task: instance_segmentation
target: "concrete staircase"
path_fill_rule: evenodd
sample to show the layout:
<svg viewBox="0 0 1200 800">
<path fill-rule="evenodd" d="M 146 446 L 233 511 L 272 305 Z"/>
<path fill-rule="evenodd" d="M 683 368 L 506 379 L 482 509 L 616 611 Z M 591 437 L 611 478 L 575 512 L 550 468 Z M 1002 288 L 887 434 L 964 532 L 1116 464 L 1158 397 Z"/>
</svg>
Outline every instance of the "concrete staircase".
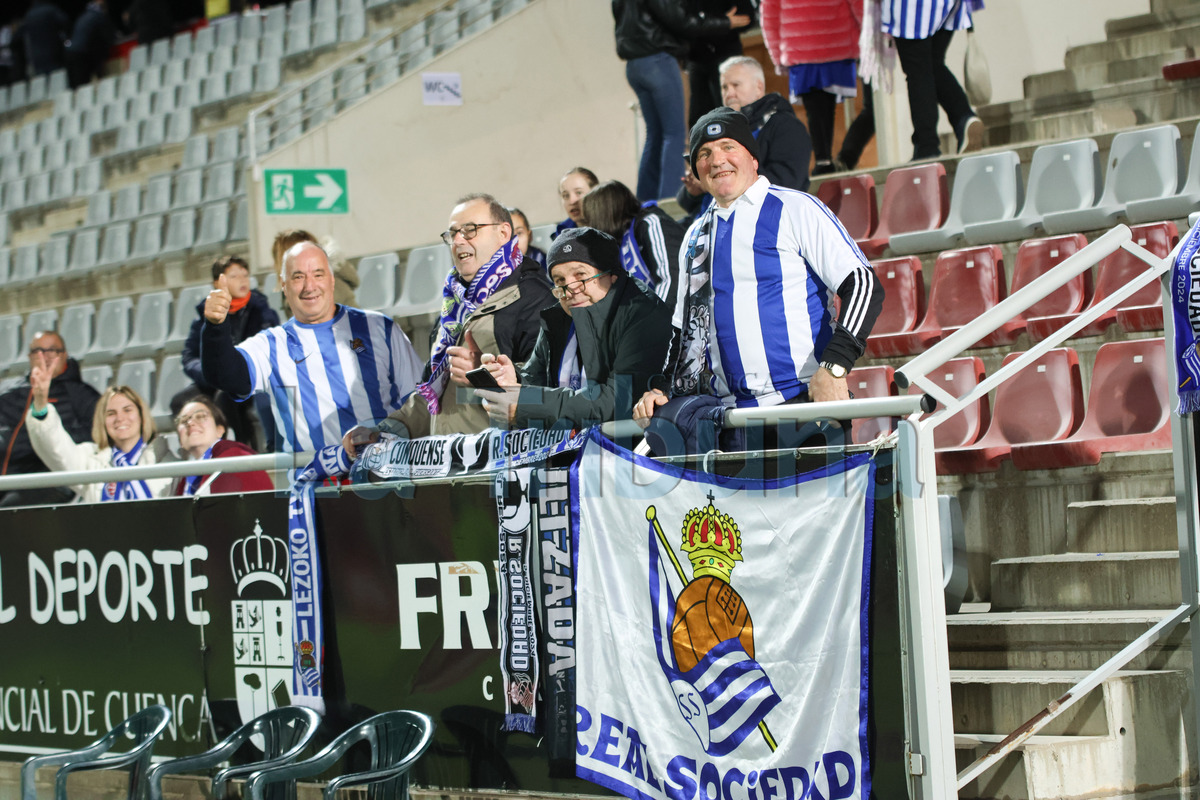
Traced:
<svg viewBox="0 0 1200 800">
<path fill-rule="evenodd" d="M 986 145 L 1001 146 L 1020 142 L 1083 137 L 1142 124 L 1172 120 L 1200 113 L 1200 80 L 1166 82 L 1161 73 L 1162 65 L 1195 57 L 1200 45 L 1200 3 L 1193 0 L 1151 0 L 1151 13 L 1106 22 L 1106 41 L 1068 48 L 1062 70 L 1028 76 L 1024 81 L 1024 100 L 983 106 L 976 111 L 987 126 Z"/>
<path fill-rule="evenodd" d="M 990 563 L 989 603 L 970 604 L 948 620 L 956 750 L 960 770 L 982 755 L 1174 609 L 1181 602 L 1174 497 L 1105 497 L 1101 484 L 1110 470 L 1092 470 L 1094 499 L 1065 501 L 1045 536 L 1013 536 Z M 1198 769 L 1187 754 L 1196 746 L 1192 698 L 1190 638 L 1182 626 L 1087 695 L 960 793 L 960 798 L 1017 798 L 1191 797 Z M 1032 504 L 1031 517 L 1049 520 L 1053 512 L 1036 501 L 1040 473 L 1027 473 L 1026 485 L 1004 488 L 1005 478 L 992 478 L 991 492 L 1006 493 L 1005 501 Z M 1170 464 L 1167 458 L 1146 454 L 1141 467 Z M 981 487 L 968 482 L 963 488 L 969 505 Z M 1064 469 L 1062 485 L 1084 476 Z M 1004 538 L 1006 529 L 992 522 L 991 536 Z"/>
</svg>

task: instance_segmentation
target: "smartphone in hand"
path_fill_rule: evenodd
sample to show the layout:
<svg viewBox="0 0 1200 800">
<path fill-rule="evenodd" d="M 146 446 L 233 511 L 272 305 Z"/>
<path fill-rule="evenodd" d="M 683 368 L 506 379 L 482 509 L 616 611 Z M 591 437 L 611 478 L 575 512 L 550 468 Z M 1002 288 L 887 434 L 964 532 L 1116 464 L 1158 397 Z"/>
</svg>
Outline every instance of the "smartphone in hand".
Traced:
<svg viewBox="0 0 1200 800">
<path fill-rule="evenodd" d="M 502 388 L 495 379 L 489 370 L 485 367 L 479 367 L 479 368 L 466 372 L 465 376 L 470 384 L 477 389 L 492 390 L 502 390 Z"/>
</svg>

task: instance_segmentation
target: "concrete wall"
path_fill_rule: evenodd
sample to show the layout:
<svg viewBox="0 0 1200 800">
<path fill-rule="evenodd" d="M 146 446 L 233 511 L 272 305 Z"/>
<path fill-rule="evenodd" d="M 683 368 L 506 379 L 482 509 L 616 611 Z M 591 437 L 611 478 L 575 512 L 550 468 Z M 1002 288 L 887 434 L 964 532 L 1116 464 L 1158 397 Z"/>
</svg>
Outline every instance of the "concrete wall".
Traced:
<svg viewBox="0 0 1200 800">
<path fill-rule="evenodd" d="M 992 0 L 974 17 L 977 36 L 989 63 L 993 91 L 992 102 L 999 103 L 1023 99 L 1023 79 L 1028 75 L 1064 69 L 1064 54 L 1069 47 L 1105 40 L 1104 24 L 1107 20 L 1149 13 L 1149 0 Z M 882 164 L 894 165 L 908 161 L 912 155 L 911 137 L 912 131 L 903 72 L 896 64 L 893 92 L 890 96 L 879 93 L 876 97 L 879 155 Z M 947 55 L 947 63 L 960 81 L 967 37 L 957 33 Z M 948 133 L 952 128 L 942 115 L 939 129 Z"/>
<path fill-rule="evenodd" d="M 320 235 L 331 234 L 351 256 L 434 243 L 445 228 L 455 199 L 471 191 L 493 192 L 503 203 L 522 207 L 535 225 L 562 218 L 556 187 L 560 175 L 577 163 L 587 166 L 605 179 L 616 178 L 634 186 L 636 178 L 635 119 L 629 106 L 634 97 L 625 80 L 623 63 L 616 57 L 610 4 L 596 0 L 536 0 L 483 33 L 442 54 L 423 71 L 462 73 L 463 106 L 423 106 L 419 73 L 410 74 L 314 131 L 266 157 L 263 168 L 332 167 L 348 169 L 349 215 L 265 215 L 263 182 L 250 184 L 252 247 L 256 265 L 265 267 L 270 261 L 269 246 L 276 230 L 301 226 Z"/>
</svg>

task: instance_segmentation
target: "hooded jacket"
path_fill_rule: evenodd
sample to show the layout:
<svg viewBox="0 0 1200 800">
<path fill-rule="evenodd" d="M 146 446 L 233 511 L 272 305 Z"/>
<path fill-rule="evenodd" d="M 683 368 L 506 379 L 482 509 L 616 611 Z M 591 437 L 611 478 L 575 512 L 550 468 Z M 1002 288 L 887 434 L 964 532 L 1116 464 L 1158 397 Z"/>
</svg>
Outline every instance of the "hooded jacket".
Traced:
<svg viewBox="0 0 1200 800">
<path fill-rule="evenodd" d="M 740 109 L 747 118 L 755 137 L 758 151 L 759 174 L 765 176 L 772 184 L 806 192 L 810 184 L 808 170 L 812 152 L 811 138 L 805 125 L 796 115 L 793 107 L 782 95 L 772 92 Z"/>
<path fill-rule="evenodd" d="M 595 304 L 574 310 L 569 316 L 558 303 L 542 312 L 541 330 L 531 358 L 520 371 L 522 387 L 517 401 L 514 428 L 549 428 L 568 423 L 573 428 L 632 416 L 633 403 L 647 390 L 650 378 L 661 373 L 671 335 L 671 309 L 628 276 L 620 273 L 607 295 Z M 587 379 L 582 389 L 559 388 L 558 373 L 573 322 L 575 326 L 579 356 Z"/>
<path fill-rule="evenodd" d="M 0 465 L 7 456 L 6 474 L 24 474 L 50 471 L 34 451 L 23 419 L 29 403 L 31 390 L 28 375 L 21 384 L 0 396 Z M 51 380 L 49 391 L 49 403 L 55 408 L 65 431 L 75 443 L 90 442 L 94 412 L 99 395 L 93 387 L 82 381 L 78 361 L 68 358 L 65 371 Z"/>
</svg>

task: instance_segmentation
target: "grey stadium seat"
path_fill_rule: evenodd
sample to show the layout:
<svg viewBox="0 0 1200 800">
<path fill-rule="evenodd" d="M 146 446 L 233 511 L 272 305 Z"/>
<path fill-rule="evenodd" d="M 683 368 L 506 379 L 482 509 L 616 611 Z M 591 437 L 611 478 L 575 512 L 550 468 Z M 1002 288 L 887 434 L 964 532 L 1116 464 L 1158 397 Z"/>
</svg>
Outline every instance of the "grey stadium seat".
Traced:
<svg viewBox="0 0 1200 800">
<path fill-rule="evenodd" d="M 100 257 L 97 263 L 98 266 L 110 266 L 122 264 L 128 259 L 132 222 L 124 221 L 110 224 L 104 228 L 101 245 Z"/>
<path fill-rule="evenodd" d="M 170 173 L 153 175 L 148 181 L 143 203 L 142 214 L 148 214 L 163 213 L 171 207 L 172 190 L 171 186 L 172 182 Z"/>
<path fill-rule="evenodd" d="M 22 351 L 21 332 L 22 318 L 18 315 L 0 317 L 0 371 L 6 371 L 16 365 L 26 363 L 25 355 Z"/>
<path fill-rule="evenodd" d="M 130 314 L 133 304 L 129 297 L 119 297 L 104 301 L 100 306 L 97 313 L 94 339 L 91 347 L 83 357 L 87 363 L 100 363 L 113 361 L 122 353 L 129 339 L 130 333 Z"/>
<path fill-rule="evenodd" d="M 370 310 L 379 310 L 389 308 L 396 299 L 396 281 L 399 264 L 399 256 L 393 252 L 361 258 L 357 266 L 360 282 L 355 294 L 358 307 Z"/>
<path fill-rule="evenodd" d="M 69 266 L 71 271 L 84 271 L 89 270 L 96 266 L 99 261 L 100 228 L 85 228 L 75 232 L 72 237 L 72 242 Z"/>
<path fill-rule="evenodd" d="M 171 412 L 170 403 L 174 395 L 191 385 L 191 379 L 187 376 L 182 367 L 180 354 L 173 354 L 164 357 L 159 370 L 154 393 L 154 402 L 150 411 L 155 419 L 156 425 L 161 429 L 167 429 L 171 427 L 173 416 Z"/>
<path fill-rule="evenodd" d="M 211 290 L 211 286 L 207 284 L 187 287 L 182 289 L 175 303 L 172 326 L 169 334 L 164 342 L 164 348 L 168 350 L 179 350 L 185 343 L 193 321 L 197 318 L 196 306 L 205 299 Z"/>
<path fill-rule="evenodd" d="M 196 213 L 194 208 L 187 208 L 174 211 L 168 216 L 167 230 L 165 240 L 162 244 L 161 250 L 162 254 L 185 252 L 193 246 L 195 238 L 195 223 Z"/>
<path fill-rule="evenodd" d="M 127 386 L 133 389 L 149 404 L 153 403 L 155 363 L 153 359 L 138 359 L 121 363 L 118 369 L 116 379 L 116 384 Z"/>
<path fill-rule="evenodd" d="M 112 365 L 104 364 L 102 365 L 88 366 L 81 368 L 81 377 L 83 381 L 93 387 L 97 392 L 102 393 L 112 384 L 113 370 Z"/>
<path fill-rule="evenodd" d="M 942 226 L 934 230 L 892 234 L 888 243 L 895 254 L 902 255 L 937 251 L 957 246 L 962 242 L 966 224 L 1012 219 L 1021 208 L 1023 197 L 1020 158 L 1013 150 L 962 158 L 959 162 L 955 176 L 948 214 Z"/>
<path fill-rule="evenodd" d="M 25 319 L 22 336 L 23 348 L 27 348 L 37 332 L 56 330 L 58 321 L 58 309 L 47 309 L 30 313 Z"/>
<path fill-rule="evenodd" d="M 175 174 L 175 186 L 171 208 L 176 209 L 195 206 L 201 203 L 204 193 L 203 170 L 198 169 L 182 170 Z"/>
<path fill-rule="evenodd" d="M 39 248 L 35 243 L 18 247 L 14 250 L 9 279 L 9 283 L 32 280 L 37 276 L 39 253 Z"/>
<path fill-rule="evenodd" d="M 152 355 L 162 348 L 167 336 L 171 320 L 171 308 L 172 298 L 170 290 L 143 294 L 139 297 L 136 307 L 132 334 L 123 355 L 127 357 L 139 357 Z"/>
<path fill-rule="evenodd" d="M 164 215 L 160 214 L 140 217 L 135 223 L 130 251 L 128 257 L 127 262 L 141 262 L 152 260 L 158 256 L 162 248 L 163 228 Z"/>
<path fill-rule="evenodd" d="M 112 218 L 112 197 L 110 191 L 101 189 L 88 197 L 88 206 L 86 214 L 86 224 L 90 226 L 107 224 Z"/>
<path fill-rule="evenodd" d="M 56 234 L 48 241 L 42 244 L 40 258 L 41 263 L 39 273 L 40 277 L 48 277 L 63 274 L 68 268 L 69 234 Z"/>
<path fill-rule="evenodd" d="M 1138 223 L 1185 218 L 1200 207 L 1200 143 L 1194 135 L 1185 182 L 1176 194 L 1153 198 L 1140 199 L 1129 202 L 1126 207 L 1126 215 L 1130 222 Z M 1200 124 L 1196 132 L 1200 135 Z"/>
<path fill-rule="evenodd" d="M 199 229 L 194 245 L 198 248 L 223 244 L 228 238 L 229 228 L 230 206 L 229 201 L 222 201 L 206 205 L 201 210 L 201 217 Z"/>
<path fill-rule="evenodd" d="M 1179 131 L 1174 125 L 1122 131 L 1113 138 L 1110 149 L 1103 193 L 1094 207 L 1073 211 L 1045 214 L 1044 228 L 1051 235 L 1111 227 L 1125 212 L 1126 204 L 1134 201 L 1160 198 L 1174 195 L 1182 182 L 1183 163 L 1180 154 L 1181 145 Z"/>
<path fill-rule="evenodd" d="M 390 312 L 395 317 L 415 316 L 430 313 L 441 307 L 442 291 L 449 273 L 453 266 L 448 248 L 442 244 L 413 249 L 410 253 L 403 274 L 400 296 Z"/>
<path fill-rule="evenodd" d="M 63 338 L 68 354 L 75 356 L 85 353 L 89 350 L 92 342 L 95 307 L 91 302 L 67 307 L 63 312 L 59 333 Z"/>
</svg>

